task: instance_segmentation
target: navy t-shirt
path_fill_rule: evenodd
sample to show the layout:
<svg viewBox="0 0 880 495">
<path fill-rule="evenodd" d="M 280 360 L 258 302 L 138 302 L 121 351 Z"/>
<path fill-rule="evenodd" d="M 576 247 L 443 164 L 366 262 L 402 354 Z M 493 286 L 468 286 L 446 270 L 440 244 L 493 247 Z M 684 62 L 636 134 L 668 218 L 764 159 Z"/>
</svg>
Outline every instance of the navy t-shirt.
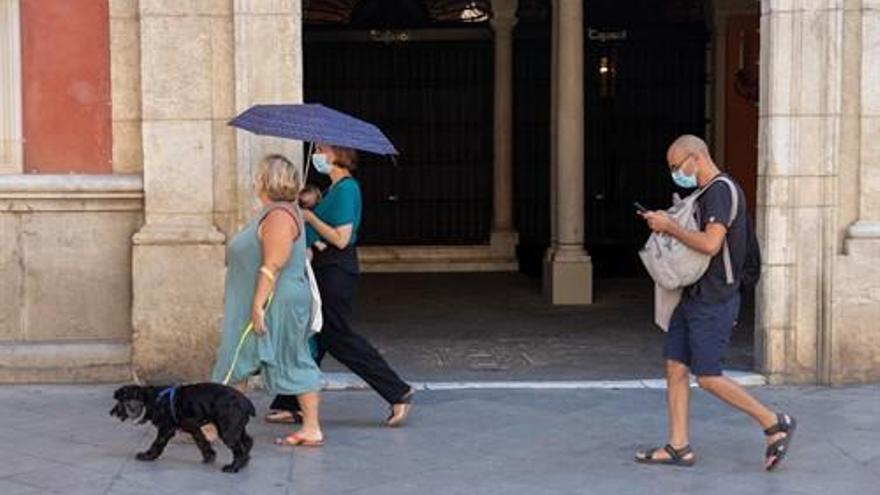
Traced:
<svg viewBox="0 0 880 495">
<path fill-rule="evenodd" d="M 727 229 L 726 238 L 730 253 L 734 277 L 734 284 L 728 285 L 723 257 L 724 247 L 712 259 L 706 272 L 700 280 L 688 289 L 688 294 L 691 298 L 710 303 L 718 303 L 725 302 L 738 293 L 747 249 L 747 209 L 744 194 L 740 186 L 735 181 L 738 197 L 737 213 L 731 226 Z M 697 199 L 698 218 L 701 226 L 701 230 L 705 231 L 708 224 L 717 223 L 727 226 L 730 221 L 732 202 L 731 188 L 724 182 L 719 180 L 710 185 L 708 189 Z M 724 174 L 728 179 L 733 180 L 730 176 Z"/>
</svg>

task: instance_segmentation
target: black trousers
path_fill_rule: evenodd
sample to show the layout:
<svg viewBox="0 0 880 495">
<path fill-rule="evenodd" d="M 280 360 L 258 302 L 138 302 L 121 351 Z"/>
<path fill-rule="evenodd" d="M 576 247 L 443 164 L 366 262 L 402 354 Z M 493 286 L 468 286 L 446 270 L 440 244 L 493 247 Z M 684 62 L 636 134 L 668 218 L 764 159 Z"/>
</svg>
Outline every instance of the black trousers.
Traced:
<svg viewBox="0 0 880 495">
<path fill-rule="evenodd" d="M 324 326 L 318 336 L 318 354 L 316 360 L 319 366 L 327 352 L 365 381 L 390 404 L 399 403 L 411 387 L 401 379 L 376 349 L 362 336 L 354 332 L 350 325 L 356 286 L 358 275 L 345 270 L 338 266 L 329 265 L 316 268 L 315 273 L 323 304 L 322 310 Z M 299 405 L 295 395 L 278 395 L 269 408 L 278 410 L 299 411 Z"/>
</svg>

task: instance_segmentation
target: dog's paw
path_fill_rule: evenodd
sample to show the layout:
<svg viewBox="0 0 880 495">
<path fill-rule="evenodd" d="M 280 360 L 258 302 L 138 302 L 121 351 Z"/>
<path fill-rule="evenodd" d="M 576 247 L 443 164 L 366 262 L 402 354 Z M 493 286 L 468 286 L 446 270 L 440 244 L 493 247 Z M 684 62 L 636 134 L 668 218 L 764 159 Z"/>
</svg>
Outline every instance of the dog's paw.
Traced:
<svg viewBox="0 0 880 495">
<path fill-rule="evenodd" d="M 213 463 L 216 459 L 216 454 L 215 452 L 211 452 L 208 454 L 203 454 L 203 463 L 205 464 L 209 464 Z"/>
<path fill-rule="evenodd" d="M 222 471 L 228 473 L 237 473 L 249 463 L 249 456 L 245 456 L 240 458 L 234 459 L 232 463 L 227 465 L 222 468 Z"/>
<path fill-rule="evenodd" d="M 136 459 L 140 461 L 154 461 L 158 456 L 154 455 L 149 452 L 141 452 L 136 455 Z"/>
</svg>

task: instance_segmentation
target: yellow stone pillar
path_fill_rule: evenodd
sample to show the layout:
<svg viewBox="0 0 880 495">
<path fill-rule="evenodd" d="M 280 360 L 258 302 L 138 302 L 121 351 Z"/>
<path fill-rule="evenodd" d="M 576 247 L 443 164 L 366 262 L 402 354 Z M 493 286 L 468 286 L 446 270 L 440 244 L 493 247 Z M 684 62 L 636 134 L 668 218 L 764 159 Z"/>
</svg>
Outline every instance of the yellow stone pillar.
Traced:
<svg viewBox="0 0 880 495">
<path fill-rule="evenodd" d="M 557 52 L 554 57 L 556 61 L 552 84 L 555 88 L 555 106 L 551 114 L 555 116 L 555 141 L 551 143 L 555 150 L 554 193 L 555 207 L 550 210 L 554 212 L 555 238 L 545 261 L 544 272 L 544 291 L 549 300 L 555 305 L 584 305 L 592 303 L 592 262 L 584 246 L 585 237 L 584 138 L 584 75 L 583 71 L 584 53 L 583 2 L 560 0 L 554 3 L 554 44 Z"/>
</svg>

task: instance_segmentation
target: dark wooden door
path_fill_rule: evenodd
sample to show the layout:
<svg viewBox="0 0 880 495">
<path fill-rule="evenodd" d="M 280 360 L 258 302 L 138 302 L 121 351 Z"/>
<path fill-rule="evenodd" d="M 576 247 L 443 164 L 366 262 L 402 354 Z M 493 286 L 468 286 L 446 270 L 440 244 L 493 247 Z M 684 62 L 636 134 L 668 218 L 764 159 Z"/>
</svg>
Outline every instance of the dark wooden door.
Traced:
<svg viewBox="0 0 880 495">
<path fill-rule="evenodd" d="M 401 153 L 395 164 L 383 157 L 363 156 L 358 174 L 364 193 L 364 216 L 361 238 L 364 244 L 476 244 L 488 241 L 491 218 L 492 182 L 493 49 L 485 27 L 466 30 L 400 31 L 376 36 L 364 31 L 321 31 L 305 34 L 305 101 L 323 103 L 377 124 L 390 138 Z"/>
<path fill-rule="evenodd" d="M 742 185 L 751 217 L 755 219 L 757 180 L 758 112 L 757 99 L 758 93 L 760 36 L 759 31 L 760 20 L 758 15 L 729 16 L 725 44 L 726 55 L 724 103 L 725 107 L 724 144 L 724 154 L 721 165 Z"/>
</svg>

